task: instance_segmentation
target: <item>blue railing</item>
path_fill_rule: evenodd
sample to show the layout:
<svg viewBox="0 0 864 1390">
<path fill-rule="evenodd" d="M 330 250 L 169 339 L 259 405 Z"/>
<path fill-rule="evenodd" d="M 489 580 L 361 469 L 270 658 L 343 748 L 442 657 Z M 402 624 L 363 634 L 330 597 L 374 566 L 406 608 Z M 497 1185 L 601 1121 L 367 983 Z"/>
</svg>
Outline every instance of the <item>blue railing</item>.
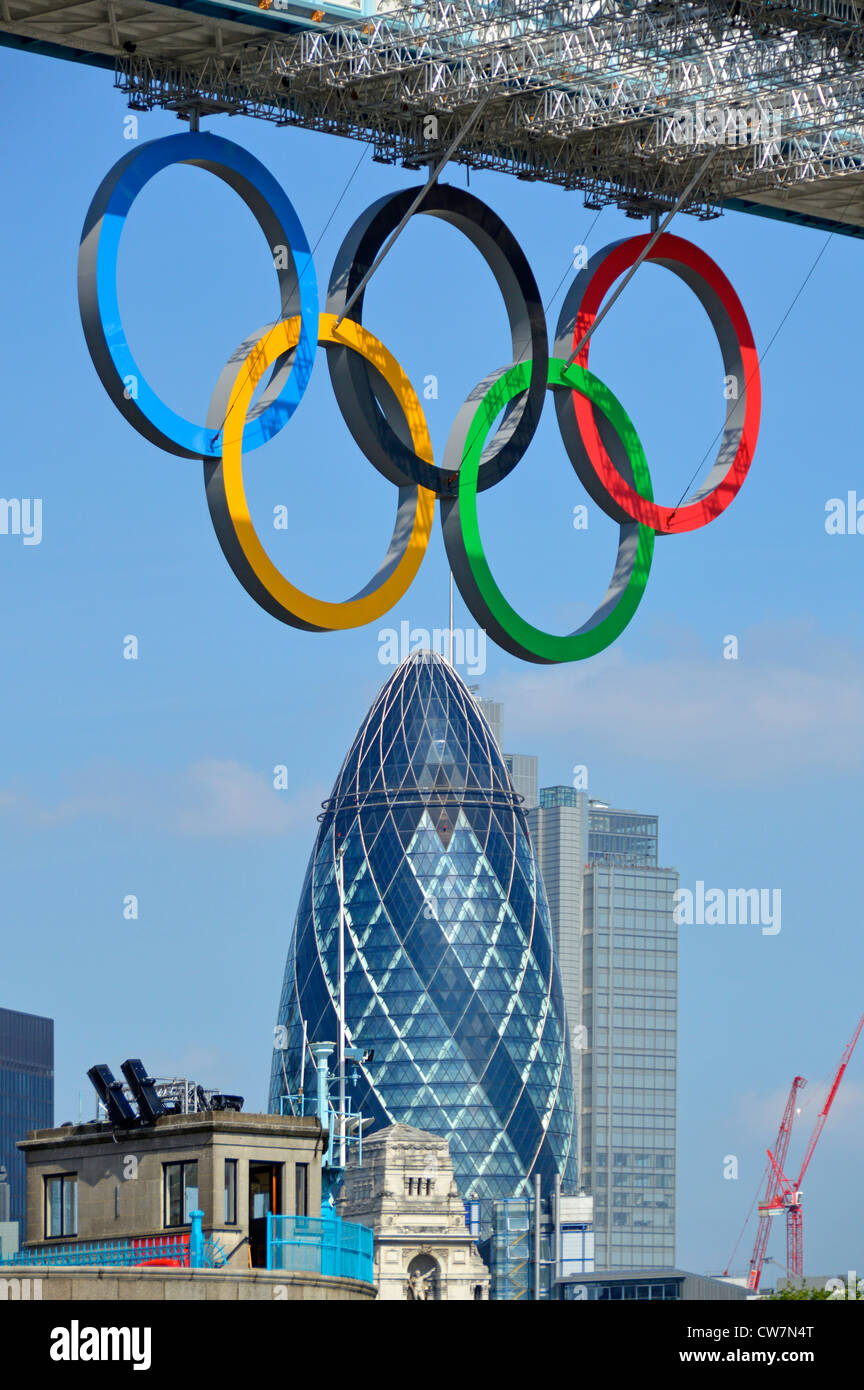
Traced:
<svg viewBox="0 0 864 1390">
<path fill-rule="evenodd" d="M 225 1264 L 225 1253 L 218 1241 L 204 1238 L 199 1223 L 193 1221 L 191 1235 L 187 1232 L 174 1236 L 157 1236 L 89 1242 L 85 1241 L 23 1249 L 5 1260 L 0 1260 L 0 1265 L 25 1266 L 97 1266 L 118 1267 L 171 1265 L 189 1268 L 218 1268 Z"/>
<path fill-rule="evenodd" d="M 345 1222 L 337 1215 L 318 1217 L 291 1216 L 269 1214 L 267 1220 L 267 1270 L 302 1272 L 357 1279 L 370 1283 L 374 1282 L 373 1265 L 373 1233 L 370 1229 L 354 1223 Z"/>
</svg>

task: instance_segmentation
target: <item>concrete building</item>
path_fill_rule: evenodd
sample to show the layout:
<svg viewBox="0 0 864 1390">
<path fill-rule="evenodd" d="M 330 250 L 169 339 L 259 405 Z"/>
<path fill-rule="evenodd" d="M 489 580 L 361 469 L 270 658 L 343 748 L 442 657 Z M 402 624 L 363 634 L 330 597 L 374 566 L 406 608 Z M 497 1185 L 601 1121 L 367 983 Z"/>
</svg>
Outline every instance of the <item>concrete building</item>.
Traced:
<svg viewBox="0 0 864 1390">
<path fill-rule="evenodd" d="M 18 1223 L 24 1232 L 26 1182 L 24 1160 L 16 1145 L 30 1130 L 45 1128 L 54 1123 L 54 1053 L 53 1020 L 0 1007 L 0 1173 L 0 1184 L 9 1183 L 9 1208 L 5 1211 L 5 1203 L 0 1196 L 0 1223 Z M 6 1242 L 11 1243 L 11 1234 L 7 1232 Z"/>
<path fill-rule="evenodd" d="M 458 1190 L 447 1140 L 405 1124 L 395 1124 L 377 1131 L 364 1141 L 362 1168 L 354 1161 L 347 1167 L 339 1207 L 344 1219 L 373 1228 L 375 1249 L 375 1277 L 380 1299 L 387 1301 L 462 1301 L 489 1298 L 489 1274 L 466 1223 L 465 1207 Z"/>
<path fill-rule="evenodd" d="M 161 1116 L 152 1123 L 122 1130 L 106 1122 L 33 1132 L 21 1145 L 27 1163 L 27 1239 L 24 1247 L 30 1257 L 50 1255 L 53 1247 L 104 1241 L 142 1241 L 158 1237 L 189 1238 L 192 1210 L 202 1210 L 204 1239 L 220 1242 L 229 1268 L 263 1267 L 266 1262 L 266 1219 L 268 1213 L 320 1217 L 322 1130 L 317 1118 L 250 1114 L 227 1111 L 205 1111 Z"/>
<path fill-rule="evenodd" d="M 515 790 L 523 802 L 523 809 L 527 812 L 538 804 L 538 759 L 532 755 L 505 753 L 503 758 Z"/>
</svg>

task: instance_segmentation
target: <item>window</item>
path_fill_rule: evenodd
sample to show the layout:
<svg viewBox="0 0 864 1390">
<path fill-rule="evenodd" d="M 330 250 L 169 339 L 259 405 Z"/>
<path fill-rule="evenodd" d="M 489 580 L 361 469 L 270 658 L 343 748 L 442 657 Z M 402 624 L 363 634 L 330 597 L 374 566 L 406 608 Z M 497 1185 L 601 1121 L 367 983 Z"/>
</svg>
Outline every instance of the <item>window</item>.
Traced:
<svg viewBox="0 0 864 1390">
<path fill-rule="evenodd" d="M 46 1238 L 65 1236 L 73 1236 L 77 1234 L 78 1196 L 78 1180 L 75 1174 L 45 1176 L 45 1216 L 44 1221 Z"/>
<path fill-rule="evenodd" d="M 164 1223 L 166 1227 L 174 1227 L 188 1224 L 191 1219 L 190 1212 L 199 1208 L 198 1164 L 195 1160 L 163 1164 L 164 1182 Z"/>
<path fill-rule="evenodd" d="M 237 1160 L 226 1158 L 224 1166 L 224 1220 L 226 1224 L 236 1224 L 237 1220 Z"/>
<path fill-rule="evenodd" d="M 295 1166 L 295 1216 L 308 1216 L 308 1164 L 298 1162 Z"/>
</svg>

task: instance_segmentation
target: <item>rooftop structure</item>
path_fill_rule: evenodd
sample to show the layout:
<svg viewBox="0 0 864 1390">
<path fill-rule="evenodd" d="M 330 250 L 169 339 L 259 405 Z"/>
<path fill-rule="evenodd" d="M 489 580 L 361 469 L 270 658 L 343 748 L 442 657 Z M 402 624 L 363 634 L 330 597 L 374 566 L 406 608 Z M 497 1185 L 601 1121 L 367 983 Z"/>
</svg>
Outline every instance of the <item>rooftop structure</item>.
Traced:
<svg viewBox="0 0 864 1390">
<path fill-rule="evenodd" d="M 320 1216 L 322 1131 L 316 1117 L 257 1115 L 225 1111 L 165 1115 L 124 1132 L 108 1121 L 33 1132 L 21 1145 L 27 1161 L 27 1256 L 34 1261 L 76 1263 L 74 1245 L 122 1241 L 144 1243 L 169 1238 L 181 1245 L 191 1232 L 193 1211 L 202 1211 L 204 1239 L 219 1244 L 221 1255 L 214 1263 L 243 1267 L 267 1267 L 267 1214 Z M 59 1258 L 61 1248 L 69 1253 L 69 1259 Z"/>
<path fill-rule="evenodd" d="M 635 216 L 647 216 L 677 203 L 700 216 L 714 216 L 728 206 L 858 231 L 864 223 L 864 195 L 858 175 L 864 167 L 864 38 L 861 0 L 572 0 L 426 0 L 409 6 L 358 0 L 320 7 L 308 0 L 201 0 L 190 8 L 174 0 L 115 0 L 107 7 L 95 0 L 54 6 L 47 0 L 5 0 L 0 13 L 0 42 L 114 68 L 117 84 L 136 110 L 162 106 L 190 117 L 230 112 L 369 141 L 376 160 L 419 168 L 438 161 L 455 141 L 454 161 L 580 190 L 591 207 L 614 202 Z"/>
</svg>

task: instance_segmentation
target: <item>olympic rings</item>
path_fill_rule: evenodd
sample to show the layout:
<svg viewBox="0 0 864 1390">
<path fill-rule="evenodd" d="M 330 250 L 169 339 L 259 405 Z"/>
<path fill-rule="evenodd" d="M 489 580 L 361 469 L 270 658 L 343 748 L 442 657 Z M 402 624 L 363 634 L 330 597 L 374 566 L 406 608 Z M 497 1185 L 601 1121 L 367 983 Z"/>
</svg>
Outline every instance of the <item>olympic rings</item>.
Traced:
<svg viewBox="0 0 864 1390">
<path fill-rule="evenodd" d="M 654 532 L 650 527 L 630 522 L 621 524 L 618 553 L 608 591 L 595 613 L 574 633 L 560 637 L 533 627 L 508 604 L 493 577 L 480 541 L 476 502 L 480 452 L 490 426 L 506 402 L 527 385 L 530 365 L 518 363 L 498 376 L 482 399 L 468 430 L 458 477 L 458 500 L 442 502 L 442 524 L 448 558 L 460 592 L 474 618 L 503 649 L 523 659 L 539 663 L 567 662 L 593 656 L 617 638 L 631 620 L 642 598 L 650 570 L 654 545 Z M 554 357 L 549 360 L 548 386 L 569 397 L 568 387 L 581 394 L 604 413 L 626 453 L 626 475 L 641 497 L 654 497 L 643 447 L 626 412 L 611 392 L 586 369 Z"/>
<path fill-rule="evenodd" d="M 640 495 L 623 479 L 621 445 L 601 438 L 589 399 L 574 391 L 571 407 L 563 396 L 555 399 L 560 425 L 566 434 L 577 473 L 592 499 L 615 521 L 637 520 L 661 533 L 682 532 L 702 527 L 722 512 L 736 496 L 749 469 L 755 450 L 761 407 L 761 388 L 758 358 L 750 327 L 738 296 L 717 265 L 700 249 L 676 236 L 663 234 L 646 257 L 672 271 L 691 288 L 708 314 L 720 345 L 726 379 L 734 381 L 737 390 L 728 400 L 725 426 L 718 454 L 708 478 L 688 502 L 676 507 L 660 506 Z M 590 329 L 603 298 L 615 280 L 633 264 L 650 237 L 645 235 L 616 242 L 596 253 L 574 281 L 563 303 L 556 333 L 555 353 L 567 357 Z M 575 359 L 587 368 L 590 339 Z M 579 433 L 569 430 L 569 418 L 574 412 Z"/>
<path fill-rule="evenodd" d="M 510 325 L 513 361 L 531 363 L 530 378 L 518 401 L 512 401 L 490 447 L 479 461 L 478 491 L 500 482 L 519 462 L 531 442 L 541 415 L 546 387 L 548 344 L 545 315 L 535 278 L 522 251 L 509 229 L 489 207 L 467 192 L 436 184 L 426 195 L 419 212 L 444 220 L 460 230 L 480 251 L 490 268 L 502 293 Z M 444 467 L 437 467 L 417 457 L 395 430 L 388 416 L 388 401 L 382 400 L 382 410 L 377 409 L 366 363 L 354 354 L 328 352 L 328 364 L 336 400 L 357 444 L 383 476 L 400 486 L 413 482 L 435 490 L 439 496 L 455 495 L 460 458 L 445 451 Z M 417 192 L 412 188 L 374 202 L 353 225 L 336 256 L 328 292 L 327 309 L 338 316 L 392 230 L 398 225 Z M 363 297 L 359 295 L 350 315 L 361 323 Z M 475 407 L 472 396 L 463 408 L 473 417 Z"/>
<path fill-rule="evenodd" d="M 622 404 L 588 368 L 589 342 L 571 365 L 568 356 L 592 327 L 605 294 L 645 248 L 645 235 L 617 242 L 597 253 L 573 282 L 562 307 L 551 359 L 539 291 L 524 254 L 500 218 L 471 194 L 435 184 L 420 210 L 451 223 L 481 251 L 501 290 L 510 326 L 513 363 L 486 376 L 459 409 L 440 467 L 435 464 L 425 416 L 410 381 L 390 351 L 362 325 L 362 293 L 344 318 L 345 307 L 392 230 L 400 223 L 416 192 L 413 188 L 378 200 L 353 224 L 337 255 L 328 286 L 327 311 L 319 317 L 315 273 L 306 236 L 290 201 L 268 171 L 237 144 L 208 134 L 193 133 L 147 143 L 120 160 L 104 179 L 87 213 L 79 256 L 79 301 L 85 337 L 98 374 L 115 406 L 142 435 L 172 453 L 203 460 L 207 503 L 220 546 L 243 587 L 270 615 L 307 631 L 332 631 L 373 623 L 404 596 L 423 562 L 439 497 L 445 546 L 456 583 L 471 613 L 501 647 L 524 660 L 546 663 L 580 660 L 600 652 L 620 635 L 641 603 L 653 557 L 654 535 L 702 527 L 726 509 L 743 484 L 755 451 L 761 405 L 758 357 L 743 307 L 725 276 L 704 252 L 675 236 L 661 235 L 648 257 L 679 276 L 696 294 L 717 333 L 726 376 L 735 380 L 720 447 L 706 482 L 678 508 L 656 504 L 642 444 Z M 126 216 L 138 192 L 156 173 L 176 162 L 192 163 L 217 176 L 239 193 L 269 240 L 280 291 L 280 320 L 246 338 L 218 379 L 204 426 L 193 424 L 168 408 L 143 379 L 132 356 L 120 320 L 115 279 L 119 244 Z M 388 549 L 373 579 L 340 604 L 317 599 L 294 586 L 268 557 L 252 523 L 243 483 L 243 454 L 273 438 L 291 417 L 309 382 L 317 344 L 325 346 L 334 392 L 352 436 L 371 463 L 398 488 L 395 524 Z M 595 613 L 573 633 L 559 636 L 534 627 L 509 605 L 493 577 L 480 540 L 476 497 L 512 472 L 534 436 L 548 389 L 552 390 L 563 442 L 572 466 L 589 495 L 619 526 L 618 553 L 608 589 Z M 267 368 L 273 368 L 261 398 L 252 406 L 253 395 Z M 502 409 L 504 416 L 488 445 L 487 439 Z"/>
<path fill-rule="evenodd" d="M 219 542 L 235 574 L 251 596 L 273 616 L 293 626 L 313 631 L 330 631 L 365 625 L 381 617 L 402 598 L 415 578 L 428 545 L 434 517 L 435 494 L 426 489 L 410 485 L 399 490 L 396 519 L 388 551 L 372 581 L 350 599 L 340 603 L 314 599 L 290 583 L 275 566 L 260 543 L 249 513 L 242 478 L 242 441 L 246 416 L 255 387 L 268 366 L 295 349 L 303 326 L 297 316 L 264 331 L 256 345 L 236 370 L 226 406 L 224 374 L 211 403 L 208 423 L 224 420 L 222 460 L 204 464 L 208 505 Z M 418 455 L 431 463 L 432 449 L 424 414 L 408 378 L 383 345 L 360 325 L 346 318 L 336 331 L 334 315 L 320 316 L 318 342 L 341 345 L 363 355 L 381 375 L 402 412 Z"/>
<path fill-rule="evenodd" d="M 267 237 L 280 289 L 282 319 L 300 314 L 303 324 L 295 369 L 282 365 L 276 370 L 246 428 L 245 449 L 254 449 L 271 438 L 288 422 L 308 383 L 315 355 L 318 299 L 314 266 L 305 233 L 290 201 L 272 175 L 257 159 L 234 143 L 208 133 L 189 133 L 146 142 L 119 161 L 104 179 L 89 208 L 81 240 L 78 271 L 79 304 L 85 337 L 96 369 L 111 400 L 130 423 L 151 442 L 176 455 L 192 458 L 220 456 L 220 445 L 211 432 L 184 419 L 168 407 L 149 386 L 134 359 L 122 328 L 117 293 L 117 267 L 120 239 L 128 212 L 137 194 L 154 175 L 174 163 L 191 163 L 219 177 L 241 197 Z M 284 248 L 286 264 L 276 250 Z"/>
</svg>

